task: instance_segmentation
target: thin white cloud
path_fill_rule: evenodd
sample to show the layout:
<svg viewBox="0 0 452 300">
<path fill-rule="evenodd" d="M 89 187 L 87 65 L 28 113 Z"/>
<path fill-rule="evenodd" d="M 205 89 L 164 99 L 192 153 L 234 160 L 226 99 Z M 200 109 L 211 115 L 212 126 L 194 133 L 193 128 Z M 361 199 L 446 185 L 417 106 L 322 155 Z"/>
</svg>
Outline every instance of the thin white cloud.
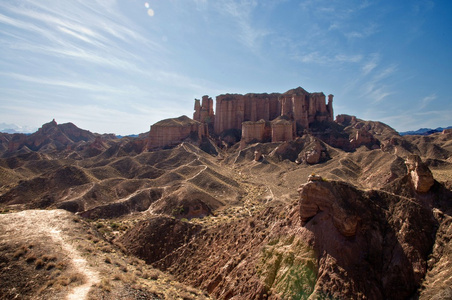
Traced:
<svg viewBox="0 0 452 300">
<path fill-rule="evenodd" d="M 258 5 L 258 1 L 254 0 L 227 0 L 223 1 L 215 2 L 216 8 L 219 12 L 228 16 L 233 20 L 238 30 L 236 37 L 239 41 L 241 43 L 251 50 L 255 52 L 258 50 L 261 40 L 269 34 L 268 30 L 264 28 L 258 28 L 253 21 L 253 13 Z"/>
<path fill-rule="evenodd" d="M 427 104 L 429 104 L 433 101 L 437 99 L 437 95 L 434 93 L 430 95 L 423 98 L 420 102 L 420 109 L 423 109 L 429 105 Z"/>
<path fill-rule="evenodd" d="M 360 30 L 354 30 L 347 32 L 342 33 L 348 38 L 350 39 L 359 38 L 367 38 L 373 35 L 378 32 L 378 30 L 379 26 L 377 24 L 373 23 L 364 28 L 363 28 Z"/>
<path fill-rule="evenodd" d="M 304 63 L 320 64 L 323 65 L 339 63 L 357 63 L 361 61 L 363 57 L 358 54 L 356 55 L 338 54 L 330 56 L 323 54 L 318 51 L 314 51 L 312 52 L 300 55 L 294 57 L 294 59 Z"/>
<path fill-rule="evenodd" d="M 110 93 L 114 94 L 123 93 L 128 93 L 130 90 L 125 89 L 106 85 L 102 84 L 98 84 L 83 82 L 69 81 L 59 80 L 52 78 L 35 77 L 21 74 L 0 72 L 0 75 L 10 78 L 26 82 L 39 84 L 52 86 L 83 90 L 102 93 Z"/>
<path fill-rule="evenodd" d="M 372 72 L 378 65 L 380 59 L 380 55 L 378 53 L 374 53 L 372 54 L 371 54 L 369 59 L 365 62 L 362 68 L 363 74 L 364 75 L 366 75 Z"/>
</svg>

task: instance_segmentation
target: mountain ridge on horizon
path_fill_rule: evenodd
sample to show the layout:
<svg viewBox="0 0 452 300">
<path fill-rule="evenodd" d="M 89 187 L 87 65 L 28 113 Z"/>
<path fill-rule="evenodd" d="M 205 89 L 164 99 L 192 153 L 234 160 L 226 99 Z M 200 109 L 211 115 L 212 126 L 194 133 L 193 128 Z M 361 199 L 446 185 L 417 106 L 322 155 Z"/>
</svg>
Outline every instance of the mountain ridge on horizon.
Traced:
<svg viewBox="0 0 452 300">
<path fill-rule="evenodd" d="M 39 128 L 36 128 L 28 125 L 22 126 L 15 124 L 4 123 L 0 123 L 0 133 L 13 134 L 24 134 L 29 135 L 37 132 Z M 401 131 L 397 131 L 401 136 L 410 135 L 429 135 L 434 133 L 441 132 L 446 129 L 452 129 L 452 126 L 446 126 L 448 127 L 426 128 L 420 128 L 416 130 Z M 137 137 L 146 132 L 142 132 L 142 133 L 120 134 L 113 133 L 116 137 L 120 138 L 127 137 Z M 98 133 L 99 134 L 112 134 L 110 133 Z M 73 122 L 66 122 L 71 123 L 75 125 Z M 86 130 L 90 131 L 92 130 L 84 129 Z M 66 124 L 65 122 L 61 124 Z M 94 132 L 92 133 L 96 133 L 98 132 Z"/>
</svg>

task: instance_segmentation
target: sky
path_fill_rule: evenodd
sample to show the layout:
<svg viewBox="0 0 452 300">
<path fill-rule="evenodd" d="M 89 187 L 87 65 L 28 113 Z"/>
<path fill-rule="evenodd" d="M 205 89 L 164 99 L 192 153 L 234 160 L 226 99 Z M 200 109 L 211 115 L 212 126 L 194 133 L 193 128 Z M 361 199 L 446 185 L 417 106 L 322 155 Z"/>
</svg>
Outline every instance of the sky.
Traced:
<svg viewBox="0 0 452 300">
<path fill-rule="evenodd" d="M 436 128 L 452 125 L 452 101 L 449 89 L 452 85 L 452 1 L 404 0 L 361 1 L 355 0 L 310 0 L 302 1 L 280 0 L 31 0 L 1 0 L 0 5 L 0 123 L 14 124 L 25 131 L 35 130 L 54 118 L 59 124 L 70 122 L 93 132 L 125 135 L 147 132 L 152 124 L 164 119 L 186 115 L 192 118 L 194 99 L 207 95 L 214 97 L 226 93 L 247 93 L 282 92 L 300 86 L 309 92 L 322 92 L 334 95 L 334 114 L 350 114 L 366 120 L 382 121 L 399 131 L 415 130 L 422 127 Z"/>
</svg>

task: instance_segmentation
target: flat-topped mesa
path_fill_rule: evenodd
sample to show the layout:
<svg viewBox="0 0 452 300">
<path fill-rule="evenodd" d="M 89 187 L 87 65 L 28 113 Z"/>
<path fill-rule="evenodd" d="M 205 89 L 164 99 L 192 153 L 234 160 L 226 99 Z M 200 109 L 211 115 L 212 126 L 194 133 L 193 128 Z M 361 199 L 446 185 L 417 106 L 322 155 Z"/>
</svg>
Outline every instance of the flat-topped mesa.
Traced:
<svg viewBox="0 0 452 300">
<path fill-rule="evenodd" d="M 180 117 L 176 118 L 166 119 L 158 122 L 152 125 L 150 130 L 148 148 L 151 149 L 156 149 L 166 147 L 174 146 L 180 143 L 187 138 L 192 137 L 200 139 L 204 134 L 204 127 L 200 122 L 191 119 L 184 115 Z"/>
<path fill-rule="evenodd" d="M 244 95 L 240 94 L 224 94 L 216 96 L 216 108 L 214 114 L 213 107 L 213 100 L 207 96 L 202 96 L 202 104 L 199 99 L 195 99 L 193 119 L 204 124 L 204 129 L 213 123 L 213 131 L 217 136 L 229 130 L 237 130 L 242 132 L 242 145 L 253 141 L 262 142 L 270 141 L 275 142 L 290 141 L 303 133 L 304 129 L 308 129 L 313 122 L 334 122 L 333 105 L 333 95 L 329 94 L 327 104 L 325 94 L 321 92 L 317 93 L 310 93 L 299 87 L 283 93 L 249 93 Z M 206 136 L 209 132 L 205 129 Z"/>
</svg>

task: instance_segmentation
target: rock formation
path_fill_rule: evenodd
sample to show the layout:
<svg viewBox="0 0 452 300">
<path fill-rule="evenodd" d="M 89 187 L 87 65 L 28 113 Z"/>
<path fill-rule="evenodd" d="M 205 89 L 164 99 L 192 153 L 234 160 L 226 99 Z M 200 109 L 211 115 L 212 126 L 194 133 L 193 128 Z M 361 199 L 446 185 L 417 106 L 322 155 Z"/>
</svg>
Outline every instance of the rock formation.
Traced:
<svg viewBox="0 0 452 300">
<path fill-rule="evenodd" d="M 294 122 L 288 119 L 287 117 L 282 116 L 275 119 L 271 122 L 271 138 L 272 142 L 279 142 L 292 141 L 294 138 Z"/>
<path fill-rule="evenodd" d="M 296 161 L 295 162 L 300 164 L 304 163 L 312 165 L 312 164 L 316 164 L 327 159 L 328 155 L 326 150 L 322 143 L 316 139 L 312 139 L 312 141 L 304 147 L 303 151 L 300 152 Z"/>
<path fill-rule="evenodd" d="M 213 100 L 207 96 L 203 96 L 201 105 L 200 100 L 195 99 L 195 105 L 194 120 L 204 123 L 214 122 L 214 134 L 219 135 L 229 130 L 241 130 L 242 134 L 242 145 L 254 141 L 263 142 L 271 138 L 271 142 L 291 141 L 298 135 L 302 135 L 302 129 L 308 129 L 311 123 L 326 121 L 330 122 L 334 121 L 332 104 L 333 100 L 333 95 L 328 95 L 328 103 L 325 102 L 325 95 L 322 93 L 309 93 L 301 87 L 297 87 L 282 94 L 278 93 L 266 94 L 268 93 L 256 94 L 252 93 L 243 95 L 239 94 L 224 94 L 216 97 L 216 106 L 215 115 L 213 112 Z M 265 122 L 272 122 L 268 124 Z"/>
<path fill-rule="evenodd" d="M 306 236 L 312 236 L 312 244 L 319 255 L 319 266 L 317 280 L 312 299 L 322 298 L 343 299 L 347 298 L 366 299 L 406 299 L 413 295 L 427 272 L 427 257 L 433 244 L 437 224 L 430 209 L 413 199 L 402 198 L 393 194 L 380 191 L 361 191 L 348 184 L 341 182 L 330 182 L 316 178 L 301 186 L 299 190 L 300 196 L 300 216 Z"/>
<path fill-rule="evenodd" d="M 268 137 L 269 133 L 269 129 L 266 123 L 262 118 L 261 120 L 260 120 L 256 122 L 249 121 L 245 122 L 242 123 L 242 137 L 241 142 L 247 144 L 254 141 L 257 142 L 264 142 Z"/>
<path fill-rule="evenodd" d="M 151 149 L 163 148 L 163 147 L 176 145 L 180 143 L 185 139 L 191 136 L 200 139 L 203 135 L 202 127 L 200 122 L 191 119 L 186 116 L 182 116 L 177 118 L 167 119 L 160 121 L 152 125 L 150 130 L 148 148 Z"/>
<path fill-rule="evenodd" d="M 434 179 L 432 174 L 429 168 L 422 162 L 421 158 L 417 155 L 409 155 L 405 162 L 408 170 L 408 173 L 411 179 L 412 183 L 414 187 L 417 192 L 422 193 L 428 192 L 434 183 Z"/>
<path fill-rule="evenodd" d="M 38 129 L 38 131 L 30 135 L 22 134 L 13 134 L 9 140 L 8 147 L 8 152 L 13 152 L 18 150 L 33 151 L 42 151 L 48 152 L 64 150 L 70 148 L 74 148 L 86 142 L 92 142 L 96 139 L 96 135 L 86 130 L 81 129 L 72 123 L 58 124 L 54 119 L 50 122 L 42 125 L 42 127 Z"/>
</svg>

